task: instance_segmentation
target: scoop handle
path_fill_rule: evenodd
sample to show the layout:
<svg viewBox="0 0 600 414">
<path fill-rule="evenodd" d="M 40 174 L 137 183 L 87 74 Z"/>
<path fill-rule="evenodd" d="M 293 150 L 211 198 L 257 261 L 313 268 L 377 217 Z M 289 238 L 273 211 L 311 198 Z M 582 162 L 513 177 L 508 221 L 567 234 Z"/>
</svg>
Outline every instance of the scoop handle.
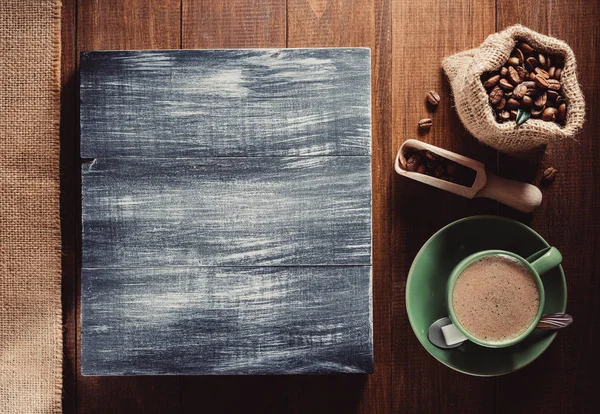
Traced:
<svg viewBox="0 0 600 414">
<path fill-rule="evenodd" d="M 530 213 L 534 211 L 540 204 L 542 200 L 542 193 L 535 185 L 499 177 L 487 171 L 487 183 L 474 197 L 483 197 L 493 199 L 518 210 L 523 212 Z"/>
</svg>

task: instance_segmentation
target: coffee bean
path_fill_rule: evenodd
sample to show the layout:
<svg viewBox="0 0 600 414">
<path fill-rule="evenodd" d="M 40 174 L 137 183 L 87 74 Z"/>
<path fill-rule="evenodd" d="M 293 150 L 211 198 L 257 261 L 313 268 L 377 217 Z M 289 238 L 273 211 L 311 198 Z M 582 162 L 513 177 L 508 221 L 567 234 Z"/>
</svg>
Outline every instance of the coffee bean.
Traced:
<svg viewBox="0 0 600 414">
<path fill-rule="evenodd" d="M 506 121 L 510 119 L 510 112 L 506 110 L 504 110 L 500 112 L 500 117 L 501 119 Z"/>
<path fill-rule="evenodd" d="M 440 158 L 440 156 L 432 152 L 427 150 L 425 153 L 426 158 L 431 161 L 438 161 Z"/>
<path fill-rule="evenodd" d="M 489 77 L 484 83 L 484 87 L 486 88 L 490 88 L 494 86 L 498 83 L 500 79 L 500 75 L 496 75 Z"/>
<path fill-rule="evenodd" d="M 423 118 L 425 119 L 421 119 L 418 123 L 419 128 L 422 129 L 428 129 L 432 127 L 433 123 L 432 119 L 428 118 Z"/>
<path fill-rule="evenodd" d="M 547 63 L 546 56 L 540 53 L 540 54 L 537 55 L 537 59 L 540 65 L 540 66 L 545 67 Z"/>
<path fill-rule="evenodd" d="M 523 80 L 527 77 L 528 73 L 526 69 L 522 66 L 521 65 L 516 67 L 516 70 L 522 80 Z"/>
<path fill-rule="evenodd" d="M 513 91 L 513 96 L 516 98 L 520 99 L 524 97 L 528 91 L 528 88 L 522 82 L 521 84 L 517 85 Z"/>
<path fill-rule="evenodd" d="M 439 164 L 434 170 L 434 176 L 437 178 L 439 178 L 445 174 L 446 170 L 446 168 L 444 164 Z"/>
<path fill-rule="evenodd" d="M 555 70 L 556 72 L 556 68 L 557 67 L 553 66 L 549 68 L 548 73 L 548 74 L 550 78 L 554 78 Z"/>
<path fill-rule="evenodd" d="M 543 180 L 547 182 L 551 182 L 554 181 L 558 171 L 554 168 L 552 167 L 548 167 L 543 173 Z"/>
<path fill-rule="evenodd" d="M 521 107 L 525 109 L 531 108 L 533 105 L 533 99 L 529 96 L 524 96 L 521 101 Z"/>
<path fill-rule="evenodd" d="M 493 105 L 497 105 L 503 98 L 503 91 L 499 88 L 501 87 L 495 86 L 492 90 L 489 95 L 489 99 L 491 104 Z"/>
<path fill-rule="evenodd" d="M 539 67 L 537 69 L 536 67 L 534 71 L 537 76 L 540 76 L 546 79 L 549 79 L 550 77 L 548 73 L 548 72 L 543 69 Z"/>
<path fill-rule="evenodd" d="M 512 57 L 507 60 L 508 64 L 512 66 L 518 66 L 520 63 L 519 59 L 515 57 Z"/>
<path fill-rule="evenodd" d="M 521 82 L 521 80 L 522 80 L 517 71 L 514 67 L 512 67 L 512 66 L 508 68 L 509 76 L 509 80 L 515 85 Z"/>
<path fill-rule="evenodd" d="M 547 108 L 543 111 L 542 116 L 542 120 L 547 121 L 555 121 L 557 113 L 558 112 L 556 108 Z"/>
<path fill-rule="evenodd" d="M 495 109 L 497 110 L 501 110 L 506 106 L 507 100 L 504 98 L 502 98 L 500 102 L 496 105 L 495 104 Z"/>
<path fill-rule="evenodd" d="M 556 117 L 557 121 L 562 122 L 566 119 L 566 105 L 565 103 L 561 103 L 558 108 Z"/>
<path fill-rule="evenodd" d="M 501 79 L 499 82 L 499 85 L 502 89 L 507 90 L 512 90 L 514 87 L 509 81 L 505 79 Z"/>
<path fill-rule="evenodd" d="M 535 81 L 536 76 L 534 72 L 531 72 L 530 74 L 529 72 L 528 79 L 531 81 Z"/>
<path fill-rule="evenodd" d="M 417 170 L 421 164 L 421 157 L 417 154 L 415 154 L 409 157 L 406 163 L 406 167 L 408 171 L 413 171 L 411 172 L 417 171 Z"/>
<path fill-rule="evenodd" d="M 430 91 L 427 95 L 427 101 L 433 106 L 437 106 L 440 102 L 441 99 L 440 98 L 439 94 L 434 91 Z"/>
<path fill-rule="evenodd" d="M 519 64 L 523 63 L 525 58 L 523 53 L 519 48 L 515 48 L 512 53 L 512 56 L 517 57 L 519 60 Z"/>
<path fill-rule="evenodd" d="M 516 120 L 517 114 L 518 116 L 518 111 L 516 110 L 511 110 L 510 113 L 510 118 L 508 119 L 512 120 Z"/>
<path fill-rule="evenodd" d="M 543 76 L 537 75 L 535 78 L 536 85 L 541 88 L 546 89 L 548 88 L 548 84 L 547 80 Z"/>
<path fill-rule="evenodd" d="M 542 108 L 546 105 L 547 99 L 547 94 L 544 92 L 543 92 L 535 98 L 534 103 L 536 107 Z"/>
<path fill-rule="evenodd" d="M 518 109 L 520 106 L 520 102 L 517 100 L 513 98 L 509 99 L 508 99 L 506 103 L 506 107 L 509 109 Z"/>
<path fill-rule="evenodd" d="M 555 71 L 554 75 L 554 79 L 560 80 L 561 78 L 562 72 L 562 68 L 557 68 Z"/>
<path fill-rule="evenodd" d="M 422 174 L 426 174 L 427 170 L 427 168 L 425 164 L 420 164 L 416 171 L 416 172 Z"/>
<path fill-rule="evenodd" d="M 527 87 L 529 91 L 531 91 L 535 90 L 536 86 L 535 82 L 533 81 L 526 81 L 522 82 L 522 84 Z"/>
<path fill-rule="evenodd" d="M 548 89 L 546 92 L 548 99 L 548 100 L 555 101 L 556 101 L 559 95 L 558 92 Z"/>
<path fill-rule="evenodd" d="M 501 76 L 505 77 L 506 76 L 508 75 L 508 68 L 504 66 L 503 66 L 500 71 Z"/>
<path fill-rule="evenodd" d="M 521 42 L 518 46 L 518 47 L 523 53 L 528 55 L 534 52 L 534 50 L 529 44 L 525 42 Z"/>
<path fill-rule="evenodd" d="M 533 57 L 530 57 L 526 59 L 525 63 L 525 67 L 529 72 L 533 72 L 534 70 L 538 65 L 538 61 Z"/>
<path fill-rule="evenodd" d="M 542 109 L 532 109 L 530 112 L 532 117 L 535 118 L 540 118 L 543 111 L 543 107 Z"/>
<path fill-rule="evenodd" d="M 555 79 L 548 79 L 547 82 L 548 86 L 548 89 L 550 89 L 554 91 L 560 91 L 561 87 L 561 82 Z"/>
</svg>

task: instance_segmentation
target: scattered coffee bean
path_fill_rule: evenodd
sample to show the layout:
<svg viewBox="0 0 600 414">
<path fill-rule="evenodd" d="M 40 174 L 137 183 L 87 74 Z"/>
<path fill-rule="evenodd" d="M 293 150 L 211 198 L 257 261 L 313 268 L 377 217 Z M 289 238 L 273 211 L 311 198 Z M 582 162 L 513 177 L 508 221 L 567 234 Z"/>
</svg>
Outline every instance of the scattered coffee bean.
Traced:
<svg viewBox="0 0 600 414">
<path fill-rule="evenodd" d="M 434 91 L 430 91 L 427 95 L 427 102 L 433 106 L 437 106 L 440 102 L 441 98 L 440 98 L 439 94 Z"/>
<path fill-rule="evenodd" d="M 506 121 L 510 120 L 510 112 L 506 110 L 504 110 L 500 112 L 500 118 Z"/>
<path fill-rule="evenodd" d="M 504 66 L 501 68 L 500 75 L 504 77 L 508 75 L 508 68 Z"/>
<path fill-rule="evenodd" d="M 401 165 L 408 171 L 420 173 L 441 179 L 450 182 L 469 187 L 473 185 L 476 177 L 476 172 L 472 169 L 443 157 L 430 151 L 422 150 L 418 150 L 411 148 L 406 148 L 403 155 L 407 162 Z"/>
<path fill-rule="evenodd" d="M 543 177 L 544 181 L 549 182 L 555 181 L 554 180 L 558 172 L 555 168 L 551 167 L 548 167 L 543 173 Z"/>
<path fill-rule="evenodd" d="M 432 127 L 433 123 L 432 119 L 428 118 L 423 118 L 425 119 L 421 119 L 418 123 L 419 128 L 422 129 L 429 129 Z"/>
<path fill-rule="evenodd" d="M 512 120 L 516 120 L 518 113 L 518 111 L 514 109 L 510 111 L 510 118 L 508 119 Z"/>
<path fill-rule="evenodd" d="M 556 71 L 556 67 L 552 66 L 553 67 L 550 67 L 548 71 L 548 76 L 549 74 L 550 78 L 554 78 L 555 73 Z"/>
<path fill-rule="evenodd" d="M 530 113 L 533 118 L 541 118 L 541 115 L 543 111 L 543 107 L 542 109 L 531 109 Z"/>
</svg>

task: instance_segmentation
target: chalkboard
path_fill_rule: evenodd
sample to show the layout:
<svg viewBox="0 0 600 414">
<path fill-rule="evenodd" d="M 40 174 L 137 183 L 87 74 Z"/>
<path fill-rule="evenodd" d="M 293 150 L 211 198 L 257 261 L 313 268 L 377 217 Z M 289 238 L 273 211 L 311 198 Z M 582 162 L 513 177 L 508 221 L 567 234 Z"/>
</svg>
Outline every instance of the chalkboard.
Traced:
<svg viewBox="0 0 600 414">
<path fill-rule="evenodd" d="M 82 257 L 81 296 L 81 366 L 83 375 L 367 373 L 373 370 L 371 275 L 371 173 L 370 54 L 367 48 L 322 49 L 84 52 L 81 56 Z"/>
</svg>

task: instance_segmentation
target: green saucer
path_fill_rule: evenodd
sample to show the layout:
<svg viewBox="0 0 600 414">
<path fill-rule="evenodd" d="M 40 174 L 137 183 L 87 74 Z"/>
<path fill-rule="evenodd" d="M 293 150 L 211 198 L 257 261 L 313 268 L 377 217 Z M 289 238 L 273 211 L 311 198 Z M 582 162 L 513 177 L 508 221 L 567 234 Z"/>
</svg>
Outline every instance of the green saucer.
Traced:
<svg viewBox="0 0 600 414">
<path fill-rule="evenodd" d="M 454 266 L 467 256 L 480 250 L 497 249 L 512 251 L 526 258 L 549 245 L 540 235 L 522 223 L 510 219 L 494 216 L 473 216 L 456 221 L 439 230 L 426 242 L 417 255 L 409 272 L 406 288 L 406 306 L 410 324 L 418 339 L 428 352 L 445 365 L 460 372 L 477 376 L 495 376 L 511 373 L 531 363 L 544 352 L 554 339 L 557 333 L 546 331 L 536 331 L 522 342 L 512 347 L 496 349 L 482 347 L 468 341 L 457 348 L 448 350 L 439 349 L 429 342 L 427 335 L 429 326 L 438 319 L 447 315 L 445 300 L 446 294 L 446 282 Z M 566 284 L 563 269 L 559 266 L 541 277 L 547 294 L 543 314 L 565 312 L 567 299 Z"/>
</svg>

